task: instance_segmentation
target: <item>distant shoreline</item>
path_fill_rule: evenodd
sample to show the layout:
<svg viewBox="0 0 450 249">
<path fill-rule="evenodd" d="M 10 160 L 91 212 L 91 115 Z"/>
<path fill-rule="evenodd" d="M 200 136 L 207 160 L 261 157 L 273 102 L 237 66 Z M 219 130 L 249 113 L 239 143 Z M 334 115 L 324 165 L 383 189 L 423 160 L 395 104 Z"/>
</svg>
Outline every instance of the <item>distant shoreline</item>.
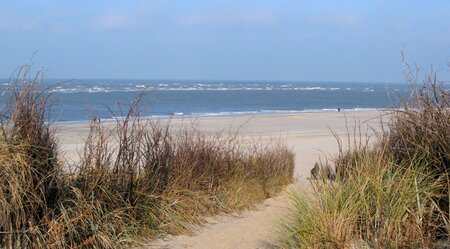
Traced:
<svg viewBox="0 0 450 249">
<path fill-rule="evenodd" d="M 163 115 L 153 115 L 145 116 L 145 118 L 152 119 L 185 119 L 208 118 L 213 118 L 218 117 L 222 118 L 231 117 L 251 117 L 256 116 L 260 117 L 267 116 L 286 116 L 306 114 L 317 113 L 325 114 L 334 113 L 339 113 L 338 109 L 324 108 L 326 109 L 318 109 L 296 110 L 274 110 L 252 111 L 221 112 L 213 113 L 198 113 L 188 114 L 178 113 Z M 349 109 L 345 108 L 341 108 L 339 112 L 344 113 L 375 112 L 392 110 L 392 108 L 353 108 Z M 53 122 L 53 124 L 58 125 L 87 124 L 93 120 L 80 120 L 58 121 Z M 121 119 L 124 117 L 115 117 L 113 118 L 100 118 L 101 122 L 111 123 Z"/>
</svg>

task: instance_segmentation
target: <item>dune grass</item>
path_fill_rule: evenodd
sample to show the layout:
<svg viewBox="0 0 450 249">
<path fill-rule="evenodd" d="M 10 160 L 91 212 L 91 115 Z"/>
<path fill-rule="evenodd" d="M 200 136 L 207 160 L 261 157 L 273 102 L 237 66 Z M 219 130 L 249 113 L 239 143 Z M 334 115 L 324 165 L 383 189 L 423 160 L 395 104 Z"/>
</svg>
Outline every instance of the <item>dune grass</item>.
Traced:
<svg viewBox="0 0 450 249">
<path fill-rule="evenodd" d="M 80 162 L 72 166 L 72 171 L 65 170 L 58 154 L 58 144 L 50 124 L 48 94 L 40 88 L 41 74 L 34 78 L 29 78 L 29 66 L 21 68 L 13 79 L 7 107 L 2 112 L 2 133 L 0 137 L 0 248 L 115 248 L 137 243 L 143 236 L 150 238 L 166 233 L 188 233 L 195 226 L 202 223 L 206 216 L 222 213 L 228 213 L 250 208 L 255 204 L 273 195 L 292 181 L 294 164 L 293 154 L 283 143 L 248 141 L 235 134 L 227 136 L 207 136 L 192 126 L 174 129 L 169 122 L 163 123 L 140 117 L 139 98 L 126 109 L 125 118 L 116 120 L 114 128 L 92 121 Z"/>
<path fill-rule="evenodd" d="M 349 248 L 352 244 L 362 240 L 372 248 L 411 248 L 427 246 L 433 240 L 433 236 L 437 223 L 435 199 L 444 183 L 436 180 L 435 173 L 429 172 L 420 157 L 412 160 L 408 163 L 397 164 L 382 150 L 358 152 L 366 154 L 355 161 L 355 167 L 347 176 L 345 180 L 338 178 L 334 181 L 313 181 L 313 190 L 307 194 L 297 191 L 292 193 L 294 217 L 294 222 L 287 225 L 289 235 L 285 247 L 302 248 Z"/>
<path fill-rule="evenodd" d="M 428 76 L 422 85 L 417 84 L 417 75 L 407 74 L 411 87 L 411 98 L 402 101 L 403 105 L 389 113 L 390 120 L 377 135 L 377 140 L 372 146 L 356 134 L 355 146 L 346 151 L 342 149 L 340 155 L 333 159 L 337 178 L 320 177 L 312 181 L 312 190 L 301 189 L 292 193 L 292 215 L 285 224 L 286 233 L 281 246 L 288 248 L 432 248 L 440 241 L 447 240 L 450 227 L 449 218 L 450 117 L 449 91 L 436 79 L 435 75 Z"/>
</svg>

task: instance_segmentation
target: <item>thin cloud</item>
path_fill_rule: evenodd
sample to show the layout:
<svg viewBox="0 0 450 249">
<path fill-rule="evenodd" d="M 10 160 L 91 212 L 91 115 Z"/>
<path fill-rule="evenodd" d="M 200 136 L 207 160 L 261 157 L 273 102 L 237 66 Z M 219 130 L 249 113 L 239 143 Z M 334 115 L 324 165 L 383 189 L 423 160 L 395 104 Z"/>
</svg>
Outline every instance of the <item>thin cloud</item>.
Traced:
<svg viewBox="0 0 450 249">
<path fill-rule="evenodd" d="M 179 19 L 178 23 L 183 26 L 203 26 L 207 27 L 222 26 L 245 25 L 263 25 L 272 23 L 276 20 L 276 16 L 273 12 L 265 10 L 246 10 L 248 11 L 232 12 L 219 14 L 215 13 L 214 15 L 207 13 L 198 14 L 192 15 Z"/>
<path fill-rule="evenodd" d="M 325 15 L 315 16 L 310 19 L 313 23 L 321 26 L 325 26 L 333 28 L 346 28 L 344 29 L 353 28 L 358 28 L 363 26 L 364 25 L 364 21 L 362 17 L 357 15 L 351 14 L 327 14 L 329 15 Z"/>
<path fill-rule="evenodd" d="M 28 19 L 24 18 L 4 16 L 0 16 L 0 30 L 10 30 L 23 31 L 27 31 L 34 30 L 38 28 L 40 22 L 36 18 L 32 18 Z"/>
<path fill-rule="evenodd" d="M 4 16 L 1 16 L 0 14 L 0 29 L 2 29 L 6 28 L 10 26 L 10 22 L 9 19 Z"/>
<path fill-rule="evenodd" d="M 94 23 L 94 27 L 100 29 L 119 29 L 128 28 L 134 25 L 134 21 L 130 16 L 114 11 L 109 11 L 107 12 L 102 14 Z"/>
<path fill-rule="evenodd" d="M 268 24 L 274 22 L 276 18 L 275 14 L 273 12 L 264 10 L 253 10 L 251 11 L 247 11 L 238 16 L 240 22 L 250 24 Z"/>
</svg>

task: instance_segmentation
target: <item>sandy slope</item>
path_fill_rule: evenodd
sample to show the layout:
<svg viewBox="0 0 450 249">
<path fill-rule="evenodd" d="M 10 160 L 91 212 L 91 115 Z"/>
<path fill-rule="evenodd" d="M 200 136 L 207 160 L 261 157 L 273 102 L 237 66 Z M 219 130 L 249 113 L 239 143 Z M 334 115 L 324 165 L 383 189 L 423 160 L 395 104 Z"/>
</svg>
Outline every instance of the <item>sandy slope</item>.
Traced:
<svg viewBox="0 0 450 249">
<path fill-rule="evenodd" d="M 291 189 L 300 185 L 307 186 L 307 177 L 312 166 L 319 158 L 337 152 L 337 143 L 331 132 L 331 129 L 341 135 L 347 134 L 346 122 L 350 127 L 360 122 L 363 132 L 368 125 L 378 130 L 380 123 L 380 113 L 372 111 L 362 111 L 345 113 L 332 112 L 322 113 L 310 113 L 287 115 L 271 115 L 228 117 L 204 117 L 197 120 L 200 129 L 211 134 L 224 129 L 235 129 L 240 128 L 240 133 L 245 136 L 260 137 L 267 139 L 274 137 L 284 137 L 296 154 L 296 163 L 295 174 L 298 180 L 295 186 L 290 186 Z M 281 217 L 285 217 L 288 211 L 287 206 L 288 194 L 285 192 L 274 198 L 269 199 L 257 207 L 257 210 L 251 210 L 235 216 L 225 215 L 210 218 L 208 224 L 196 231 L 193 236 L 167 236 L 158 240 L 149 242 L 145 247 L 150 248 L 272 248 L 276 243 Z M 63 149 L 70 160 L 78 160 L 75 151 L 79 149 L 87 131 L 87 125 L 64 125 L 59 128 L 59 138 L 63 145 Z M 171 123 L 178 125 L 186 120 L 175 119 Z"/>
</svg>

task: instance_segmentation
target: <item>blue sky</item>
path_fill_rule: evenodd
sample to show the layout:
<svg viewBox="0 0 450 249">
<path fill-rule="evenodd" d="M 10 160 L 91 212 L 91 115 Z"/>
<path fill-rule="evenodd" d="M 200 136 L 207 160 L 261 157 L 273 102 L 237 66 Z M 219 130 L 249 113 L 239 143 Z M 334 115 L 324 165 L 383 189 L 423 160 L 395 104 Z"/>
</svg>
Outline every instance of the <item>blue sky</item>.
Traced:
<svg viewBox="0 0 450 249">
<path fill-rule="evenodd" d="M 404 50 L 410 62 L 416 63 L 428 69 L 431 65 L 445 73 L 449 69 L 445 66 L 450 60 L 450 0 L 418 1 L 414 0 L 380 1 L 376 0 L 360 1 L 333 0 L 325 1 L 284 1 L 280 0 L 266 1 L 202 1 L 198 0 L 186 1 L 116 1 L 112 0 L 80 1 L 24 1 L 1 1 L 0 16 L 0 76 L 8 77 L 18 65 L 28 63 L 33 53 L 37 52 L 33 59 L 35 69 L 43 67 L 48 69 L 47 78 L 103 78 L 251 80 L 334 81 L 397 82 L 403 80 L 400 51 Z"/>
</svg>

